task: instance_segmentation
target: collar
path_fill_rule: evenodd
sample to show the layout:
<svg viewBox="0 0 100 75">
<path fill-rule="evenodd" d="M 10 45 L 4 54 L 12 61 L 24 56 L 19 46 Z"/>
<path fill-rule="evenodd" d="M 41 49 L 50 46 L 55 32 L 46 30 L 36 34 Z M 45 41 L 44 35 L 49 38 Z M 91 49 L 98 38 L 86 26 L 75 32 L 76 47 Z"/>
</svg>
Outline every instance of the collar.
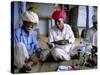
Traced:
<svg viewBox="0 0 100 75">
<path fill-rule="evenodd" d="M 21 32 L 23 36 L 31 35 L 32 33 L 32 31 L 28 32 L 30 33 L 28 35 L 22 27 Z"/>
</svg>

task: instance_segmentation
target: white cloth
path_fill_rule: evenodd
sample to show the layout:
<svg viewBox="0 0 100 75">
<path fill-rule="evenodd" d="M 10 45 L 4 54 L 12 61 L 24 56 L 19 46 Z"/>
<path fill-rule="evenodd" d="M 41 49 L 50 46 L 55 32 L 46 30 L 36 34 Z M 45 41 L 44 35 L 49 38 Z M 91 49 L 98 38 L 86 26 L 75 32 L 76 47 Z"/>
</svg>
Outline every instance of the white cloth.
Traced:
<svg viewBox="0 0 100 75">
<path fill-rule="evenodd" d="M 93 36 L 93 46 L 96 46 L 97 48 L 97 31 L 96 31 Z"/>
<path fill-rule="evenodd" d="M 55 27 L 55 26 L 51 28 L 49 36 L 49 42 L 52 42 L 60 40 L 65 40 L 63 39 L 68 40 L 70 40 L 68 41 L 72 43 L 76 40 L 75 39 L 73 32 L 71 28 L 68 24 L 64 24 L 64 28 L 62 32 Z M 59 58 L 63 60 L 70 60 L 70 56 L 69 52 L 71 47 L 71 44 L 67 44 L 62 46 L 63 45 L 57 45 L 55 44 L 53 49 L 51 53 L 52 53 L 52 54 L 56 61 L 58 58 Z"/>
<path fill-rule="evenodd" d="M 30 57 L 29 56 L 29 55 L 25 46 L 21 41 L 20 44 L 19 42 L 14 50 L 14 64 L 19 68 L 23 67 L 23 66 L 25 63 L 25 59 Z"/>
<path fill-rule="evenodd" d="M 93 44 L 93 36 L 96 32 L 96 29 L 92 27 L 93 28 L 91 28 L 87 31 L 87 35 L 86 38 L 88 42 L 89 43 Z"/>
<path fill-rule="evenodd" d="M 73 44 L 71 49 L 70 52 L 71 57 L 72 56 L 76 54 L 78 54 L 78 50 L 80 50 L 80 54 L 82 57 L 85 52 L 86 55 L 90 55 L 91 54 L 91 50 L 92 48 L 91 44 L 87 43 L 83 43 L 79 44 Z"/>
<path fill-rule="evenodd" d="M 37 14 L 31 11 L 27 11 L 22 15 L 22 19 L 25 21 L 34 22 L 32 23 L 37 23 L 38 24 L 39 23 L 39 19 Z"/>
<path fill-rule="evenodd" d="M 71 28 L 68 24 L 64 24 L 64 28 L 62 32 L 55 27 L 57 26 L 53 26 L 50 31 L 49 36 L 49 42 L 51 42 L 65 39 L 66 40 L 70 40 L 68 41 L 72 43 L 76 40 L 75 39 L 73 32 Z"/>
<path fill-rule="evenodd" d="M 71 44 L 63 46 L 58 46 L 53 49 L 51 53 L 56 61 L 58 59 L 65 60 L 70 60 L 70 55 L 69 51 L 71 47 Z"/>
</svg>

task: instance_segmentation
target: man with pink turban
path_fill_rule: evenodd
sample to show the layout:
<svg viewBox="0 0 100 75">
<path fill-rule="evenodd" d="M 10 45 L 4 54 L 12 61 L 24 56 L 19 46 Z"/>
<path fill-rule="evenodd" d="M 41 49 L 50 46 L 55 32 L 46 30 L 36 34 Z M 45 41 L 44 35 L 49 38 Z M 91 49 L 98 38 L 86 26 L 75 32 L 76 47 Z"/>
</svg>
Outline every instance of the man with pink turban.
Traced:
<svg viewBox="0 0 100 75">
<path fill-rule="evenodd" d="M 69 53 L 71 48 L 71 44 L 75 41 L 75 38 L 72 30 L 70 26 L 71 25 L 65 24 L 64 25 L 64 21 L 66 17 L 66 14 L 64 10 L 57 10 L 53 12 L 52 17 L 55 21 L 55 26 L 53 26 L 50 30 L 48 41 L 48 45 L 51 49 L 52 47 L 52 49 L 51 53 L 54 58 L 56 61 L 59 60 L 70 60 L 70 53 Z"/>
</svg>

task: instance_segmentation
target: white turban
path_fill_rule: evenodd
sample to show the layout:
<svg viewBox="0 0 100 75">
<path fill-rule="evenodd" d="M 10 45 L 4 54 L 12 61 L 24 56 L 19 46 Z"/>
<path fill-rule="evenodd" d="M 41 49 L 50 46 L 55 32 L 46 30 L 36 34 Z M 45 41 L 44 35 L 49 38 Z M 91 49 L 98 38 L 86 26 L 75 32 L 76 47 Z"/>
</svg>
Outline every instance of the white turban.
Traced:
<svg viewBox="0 0 100 75">
<path fill-rule="evenodd" d="M 97 22 L 97 16 L 95 15 L 93 15 L 92 20 L 93 22 Z"/>
<path fill-rule="evenodd" d="M 27 21 L 31 22 L 36 23 L 38 24 L 39 22 L 39 18 L 37 14 L 31 11 L 26 11 L 22 16 L 23 21 Z"/>
</svg>

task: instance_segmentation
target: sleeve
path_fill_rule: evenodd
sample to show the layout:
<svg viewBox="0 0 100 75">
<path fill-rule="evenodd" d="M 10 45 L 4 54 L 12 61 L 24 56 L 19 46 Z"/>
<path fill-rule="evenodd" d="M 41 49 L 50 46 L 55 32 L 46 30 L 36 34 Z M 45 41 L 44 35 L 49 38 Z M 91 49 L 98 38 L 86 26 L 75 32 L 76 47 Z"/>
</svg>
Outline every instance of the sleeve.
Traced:
<svg viewBox="0 0 100 75">
<path fill-rule="evenodd" d="M 69 41 L 70 43 L 74 43 L 75 39 L 74 34 L 70 26 L 69 27 Z"/>
<path fill-rule="evenodd" d="M 48 41 L 50 42 L 54 42 L 53 34 L 52 30 L 50 30 L 49 35 Z"/>
<path fill-rule="evenodd" d="M 21 39 L 20 34 L 21 33 L 19 29 L 16 29 L 14 32 L 14 38 L 13 36 L 14 42 L 14 49 L 15 47 L 18 43 L 18 42 L 22 41 L 19 39 Z"/>
</svg>

